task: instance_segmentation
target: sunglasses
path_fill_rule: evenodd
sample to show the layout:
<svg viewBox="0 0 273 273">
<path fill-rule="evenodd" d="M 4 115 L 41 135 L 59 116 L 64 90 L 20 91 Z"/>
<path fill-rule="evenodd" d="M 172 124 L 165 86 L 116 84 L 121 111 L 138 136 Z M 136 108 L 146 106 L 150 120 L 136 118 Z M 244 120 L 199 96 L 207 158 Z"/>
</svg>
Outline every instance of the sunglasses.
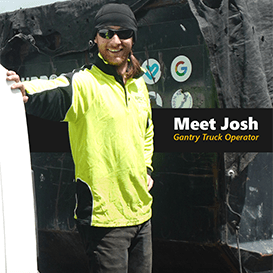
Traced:
<svg viewBox="0 0 273 273">
<path fill-rule="evenodd" d="M 132 37 L 133 35 L 133 30 L 128 29 L 122 30 L 104 29 L 100 29 L 98 32 L 98 33 L 101 37 L 107 39 L 111 39 L 116 33 L 120 40 L 121 39 L 128 39 Z"/>
</svg>

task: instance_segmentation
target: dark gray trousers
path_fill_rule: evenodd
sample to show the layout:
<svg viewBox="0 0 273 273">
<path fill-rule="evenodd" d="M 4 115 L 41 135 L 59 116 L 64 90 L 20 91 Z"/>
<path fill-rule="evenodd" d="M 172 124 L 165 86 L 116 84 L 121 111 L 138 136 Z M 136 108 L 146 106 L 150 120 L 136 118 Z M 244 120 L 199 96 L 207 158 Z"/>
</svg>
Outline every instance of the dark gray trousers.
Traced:
<svg viewBox="0 0 273 273">
<path fill-rule="evenodd" d="M 151 222 L 150 220 L 140 225 L 130 227 L 110 228 L 93 227 L 82 225 L 77 225 L 80 234 L 85 247 L 89 262 L 90 273 L 152 273 L 152 249 L 151 226 Z"/>
</svg>

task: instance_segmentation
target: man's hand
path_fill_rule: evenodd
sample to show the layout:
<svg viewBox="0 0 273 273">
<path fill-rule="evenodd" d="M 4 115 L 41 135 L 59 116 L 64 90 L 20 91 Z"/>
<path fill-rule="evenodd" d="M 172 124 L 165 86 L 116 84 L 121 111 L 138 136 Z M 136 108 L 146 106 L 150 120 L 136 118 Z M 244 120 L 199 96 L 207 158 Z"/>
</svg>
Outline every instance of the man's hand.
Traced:
<svg viewBox="0 0 273 273">
<path fill-rule="evenodd" d="M 23 98 L 24 103 L 26 103 L 28 100 L 28 96 L 27 98 L 24 85 L 20 80 L 19 74 L 18 76 L 14 71 L 7 71 L 7 76 L 6 80 L 9 81 L 14 81 L 15 83 L 11 85 L 11 89 L 19 89 L 21 91 Z"/>
<path fill-rule="evenodd" d="M 148 173 L 147 175 L 147 179 L 148 187 L 148 191 L 150 191 L 153 186 L 154 182 L 150 175 Z"/>
</svg>

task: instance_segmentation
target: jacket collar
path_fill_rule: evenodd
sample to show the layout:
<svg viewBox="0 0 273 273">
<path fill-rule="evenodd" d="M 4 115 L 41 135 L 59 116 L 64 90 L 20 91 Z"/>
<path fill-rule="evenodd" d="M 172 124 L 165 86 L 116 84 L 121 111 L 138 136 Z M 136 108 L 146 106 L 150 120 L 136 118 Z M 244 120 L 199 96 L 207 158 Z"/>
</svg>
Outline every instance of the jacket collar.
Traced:
<svg viewBox="0 0 273 273">
<path fill-rule="evenodd" d="M 117 73 L 115 66 L 111 65 L 106 61 L 103 58 L 99 52 L 95 59 L 94 63 L 100 70 L 109 75 L 110 75 L 114 76 L 115 80 L 120 83 L 124 86 L 123 80 L 121 76 Z"/>
<path fill-rule="evenodd" d="M 117 73 L 115 66 L 111 65 L 102 57 L 100 53 L 99 52 L 94 61 L 94 63 L 95 65 L 106 74 L 114 76 L 115 80 L 123 85 L 121 86 L 124 86 L 123 80 L 121 76 Z M 139 78 L 144 74 L 143 70 L 142 73 L 133 78 Z M 129 59 L 128 62 L 130 61 Z"/>
</svg>

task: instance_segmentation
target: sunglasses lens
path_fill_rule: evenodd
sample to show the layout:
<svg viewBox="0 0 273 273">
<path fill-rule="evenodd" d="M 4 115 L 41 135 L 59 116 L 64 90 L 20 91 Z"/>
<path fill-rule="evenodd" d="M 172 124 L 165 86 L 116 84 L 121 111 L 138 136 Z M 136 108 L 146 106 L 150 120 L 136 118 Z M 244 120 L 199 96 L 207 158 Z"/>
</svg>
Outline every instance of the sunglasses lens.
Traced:
<svg viewBox="0 0 273 273">
<path fill-rule="evenodd" d="M 98 30 L 100 31 L 98 32 L 101 37 L 107 39 L 111 39 L 114 35 L 116 33 L 111 30 L 107 29 L 100 29 L 102 30 Z"/>
<path fill-rule="evenodd" d="M 128 39 L 132 37 L 133 35 L 133 31 L 131 30 L 116 30 L 106 29 L 102 29 L 98 31 L 99 35 L 103 38 L 107 39 L 111 39 L 116 33 L 120 39 Z"/>
<path fill-rule="evenodd" d="M 131 30 L 121 30 L 116 32 L 120 39 L 128 39 L 132 37 L 133 35 L 133 31 Z"/>
</svg>

